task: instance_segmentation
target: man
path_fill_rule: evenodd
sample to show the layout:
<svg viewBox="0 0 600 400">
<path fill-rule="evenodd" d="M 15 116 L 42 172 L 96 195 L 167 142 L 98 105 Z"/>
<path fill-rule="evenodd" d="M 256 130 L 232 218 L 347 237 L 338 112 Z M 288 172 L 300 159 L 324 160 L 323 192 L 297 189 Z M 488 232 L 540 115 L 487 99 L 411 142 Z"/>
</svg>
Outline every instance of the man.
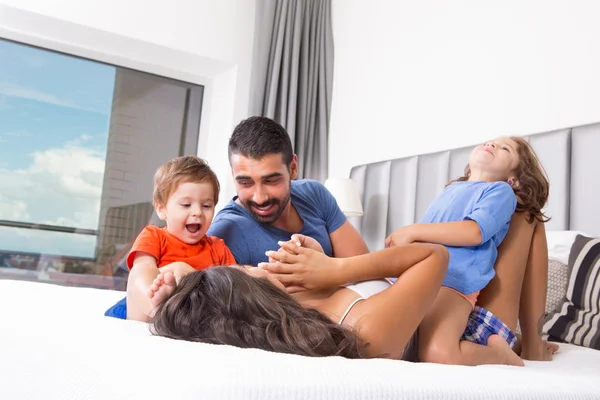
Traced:
<svg viewBox="0 0 600 400">
<path fill-rule="evenodd" d="M 223 238 L 239 264 L 254 265 L 268 261 L 265 251 L 279 249 L 278 241 L 289 241 L 292 234 L 299 233 L 316 239 L 328 256 L 345 257 L 368 253 L 368 248 L 360 235 L 344 216 L 335 199 L 323 185 L 313 180 L 295 180 L 298 173 L 298 163 L 288 134 L 283 127 L 271 119 L 263 117 L 249 117 L 236 127 L 230 139 L 228 154 L 237 194 L 216 216 L 207 234 Z"/>
</svg>

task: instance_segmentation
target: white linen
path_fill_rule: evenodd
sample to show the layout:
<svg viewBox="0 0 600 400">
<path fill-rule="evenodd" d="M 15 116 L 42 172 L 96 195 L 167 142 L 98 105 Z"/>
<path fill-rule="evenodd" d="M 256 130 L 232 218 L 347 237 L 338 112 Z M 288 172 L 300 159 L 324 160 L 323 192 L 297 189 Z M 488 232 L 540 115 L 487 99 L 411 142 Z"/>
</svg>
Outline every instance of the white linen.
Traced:
<svg viewBox="0 0 600 400">
<path fill-rule="evenodd" d="M 410 363 L 392 360 L 349 360 L 337 357 L 311 358 L 255 350 L 171 340 L 150 335 L 146 324 L 103 317 L 103 311 L 123 296 L 122 292 L 56 286 L 45 284 L 5 280 L 0 282 L 0 302 L 2 309 L 2 328 L 0 332 L 0 399 L 47 399 L 51 400 L 90 399 L 267 399 L 383 399 L 387 398 L 420 399 L 600 399 L 600 351 L 562 344 L 560 352 L 552 362 L 526 362 L 526 367 L 490 366 L 468 367 Z"/>
<path fill-rule="evenodd" d="M 591 237 L 593 237 L 583 232 L 578 231 L 560 230 L 550 230 L 546 232 L 548 251 L 548 258 L 560 261 L 564 264 L 568 265 L 568 261 L 571 248 L 577 236 L 580 235 Z"/>
</svg>

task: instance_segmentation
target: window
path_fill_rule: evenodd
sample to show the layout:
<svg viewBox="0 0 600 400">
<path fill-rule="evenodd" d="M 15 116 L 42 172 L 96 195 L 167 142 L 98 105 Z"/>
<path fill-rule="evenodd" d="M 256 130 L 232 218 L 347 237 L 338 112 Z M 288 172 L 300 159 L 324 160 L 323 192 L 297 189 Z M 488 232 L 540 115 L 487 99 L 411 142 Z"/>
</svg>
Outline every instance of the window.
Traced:
<svg viewBox="0 0 600 400">
<path fill-rule="evenodd" d="M 203 90 L 200 86 L 58 53 L 0 39 L 0 278 L 35 280 L 59 284 L 124 289 L 127 271 L 124 261 L 130 245 L 142 228 L 150 223 L 161 224 L 152 208 L 152 176 L 159 165 L 178 155 L 197 153 Z"/>
</svg>

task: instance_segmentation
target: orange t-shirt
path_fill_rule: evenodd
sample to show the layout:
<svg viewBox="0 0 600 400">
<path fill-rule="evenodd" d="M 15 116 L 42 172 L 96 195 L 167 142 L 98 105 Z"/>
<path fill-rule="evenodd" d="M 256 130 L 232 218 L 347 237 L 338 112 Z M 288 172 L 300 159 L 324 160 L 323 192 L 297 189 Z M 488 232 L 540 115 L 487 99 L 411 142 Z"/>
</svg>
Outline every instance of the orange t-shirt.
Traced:
<svg viewBox="0 0 600 400">
<path fill-rule="evenodd" d="M 205 236 L 199 243 L 192 245 L 183 242 L 163 228 L 155 226 L 147 226 L 143 230 L 137 237 L 127 258 L 127 265 L 130 270 L 132 267 L 136 252 L 141 251 L 149 254 L 155 257 L 159 268 L 177 261 L 184 262 L 188 264 L 195 269 L 200 270 L 213 266 L 224 265 L 232 265 L 236 264 L 235 258 L 222 239 L 211 236 Z"/>
</svg>

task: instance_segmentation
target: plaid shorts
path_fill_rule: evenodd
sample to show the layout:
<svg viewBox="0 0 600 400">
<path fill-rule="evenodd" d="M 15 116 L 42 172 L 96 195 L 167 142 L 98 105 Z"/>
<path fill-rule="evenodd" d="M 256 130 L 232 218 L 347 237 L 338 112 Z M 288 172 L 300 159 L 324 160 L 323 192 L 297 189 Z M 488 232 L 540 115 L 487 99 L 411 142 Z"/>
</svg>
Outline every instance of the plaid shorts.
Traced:
<svg viewBox="0 0 600 400">
<path fill-rule="evenodd" d="M 461 340 L 465 340 L 479 344 L 486 345 L 489 337 L 494 334 L 497 334 L 504 338 L 511 348 L 513 347 L 517 339 L 514 333 L 497 317 L 493 313 L 482 307 L 476 306 L 469 316 L 466 328 Z"/>
</svg>

